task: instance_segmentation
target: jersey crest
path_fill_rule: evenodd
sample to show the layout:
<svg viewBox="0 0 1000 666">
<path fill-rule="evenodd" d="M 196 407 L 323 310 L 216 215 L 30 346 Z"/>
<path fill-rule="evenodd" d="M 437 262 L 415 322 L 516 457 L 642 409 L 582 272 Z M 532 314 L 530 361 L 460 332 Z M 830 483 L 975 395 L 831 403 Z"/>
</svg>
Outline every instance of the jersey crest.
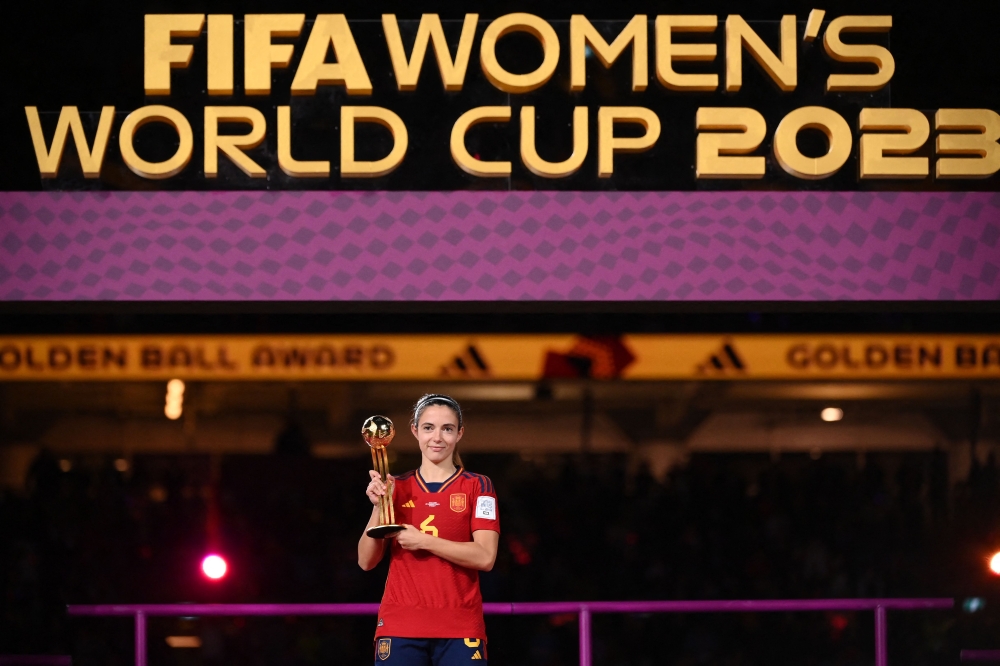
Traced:
<svg viewBox="0 0 1000 666">
<path fill-rule="evenodd" d="M 450 506 L 451 510 L 460 513 L 465 511 L 467 507 L 467 495 L 464 493 L 454 493 L 450 495 Z"/>
</svg>

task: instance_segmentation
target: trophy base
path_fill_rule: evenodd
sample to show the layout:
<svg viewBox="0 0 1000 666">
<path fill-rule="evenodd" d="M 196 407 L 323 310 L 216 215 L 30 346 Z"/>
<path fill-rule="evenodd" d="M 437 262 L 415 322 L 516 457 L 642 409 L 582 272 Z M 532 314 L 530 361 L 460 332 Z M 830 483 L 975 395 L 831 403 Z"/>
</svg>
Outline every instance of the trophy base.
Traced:
<svg viewBox="0 0 1000 666">
<path fill-rule="evenodd" d="M 405 526 L 396 524 L 387 524 L 372 527 L 366 530 L 366 535 L 371 538 L 385 538 L 403 530 Z"/>
</svg>

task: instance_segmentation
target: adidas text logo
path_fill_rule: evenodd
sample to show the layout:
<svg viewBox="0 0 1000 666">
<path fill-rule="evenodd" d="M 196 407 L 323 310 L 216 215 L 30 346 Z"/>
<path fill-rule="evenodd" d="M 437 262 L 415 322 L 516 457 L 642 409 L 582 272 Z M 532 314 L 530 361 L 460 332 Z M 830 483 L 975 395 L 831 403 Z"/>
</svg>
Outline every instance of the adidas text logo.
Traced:
<svg viewBox="0 0 1000 666">
<path fill-rule="evenodd" d="M 401 507 L 408 508 L 415 508 L 415 504 L 412 498 L 405 503 Z"/>
<path fill-rule="evenodd" d="M 479 351 L 474 345 L 470 344 L 463 352 L 457 355 L 448 363 L 441 367 L 441 375 L 447 377 L 487 377 L 491 375 L 489 367 L 485 360 Z"/>
<path fill-rule="evenodd" d="M 743 361 L 732 344 L 726 341 L 720 350 L 710 355 L 706 361 L 697 366 L 698 373 L 703 374 L 727 374 L 730 372 L 743 373 L 746 368 Z"/>
</svg>

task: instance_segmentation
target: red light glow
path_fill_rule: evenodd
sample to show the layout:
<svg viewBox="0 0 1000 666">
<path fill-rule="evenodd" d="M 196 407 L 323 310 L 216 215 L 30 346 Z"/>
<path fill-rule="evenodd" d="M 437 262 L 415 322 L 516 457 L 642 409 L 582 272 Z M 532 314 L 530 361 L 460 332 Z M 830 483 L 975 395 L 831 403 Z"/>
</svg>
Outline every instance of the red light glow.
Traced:
<svg viewBox="0 0 1000 666">
<path fill-rule="evenodd" d="M 1000 552 L 996 552 L 991 558 L 989 564 L 990 570 L 996 575 L 1000 575 Z"/>
<path fill-rule="evenodd" d="M 212 554 L 205 557 L 201 565 L 202 571 L 205 576 L 213 580 L 218 580 L 222 578 L 226 575 L 228 567 L 226 561 L 218 555 Z"/>
</svg>

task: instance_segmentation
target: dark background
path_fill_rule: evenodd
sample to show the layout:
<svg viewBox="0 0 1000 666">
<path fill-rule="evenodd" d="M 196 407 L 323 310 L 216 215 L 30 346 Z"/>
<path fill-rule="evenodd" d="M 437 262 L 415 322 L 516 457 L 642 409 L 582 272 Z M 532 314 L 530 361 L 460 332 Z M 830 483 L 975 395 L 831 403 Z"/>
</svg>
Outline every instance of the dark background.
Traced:
<svg viewBox="0 0 1000 666">
<path fill-rule="evenodd" d="M 408 6 L 370 2 L 322 3 L 308 0 L 291 6 L 262 2 L 105 2 L 53 7 L 47 3 L 20 3 L 0 28 L 5 93 L 0 104 L 0 144 L 5 148 L 0 170 L 0 190 L 71 189 L 565 189 L 676 190 L 703 189 L 997 189 L 1000 179 L 949 181 L 856 181 L 856 153 L 837 175 L 822 181 L 797 180 L 780 169 L 771 156 L 771 132 L 788 110 L 816 103 L 832 107 L 856 127 L 857 110 L 865 106 L 894 106 L 932 111 L 944 107 L 1000 108 L 1000 79 L 993 65 L 1000 60 L 1000 42 L 994 37 L 1000 9 L 992 2 L 842 2 L 827 8 L 827 20 L 846 14 L 891 14 L 894 24 L 889 35 L 856 33 L 845 40 L 888 44 L 897 64 L 892 84 L 877 93 L 823 94 L 825 78 L 832 71 L 871 71 L 870 66 L 833 63 L 824 53 L 819 40 L 807 45 L 799 39 L 799 86 L 793 93 L 781 93 L 748 54 L 744 54 L 744 85 L 740 93 L 673 93 L 656 82 L 653 19 L 658 13 L 715 13 L 721 22 L 715 34 L 690 36 L 695 41 L 715 40 L 719 54 L 714 62 L 679 64 L 682 71 L 715 71 L 724 83 L 724 21 L 731 12 L 745 17 L 772 48 L 777 48 L 779 18 L 791 12 L 803 23 L 815 3 L 781 2 L 652 3 L 629 0 L 621 2 L 533 3 L 499 2 L 483 7 L 444 1 Z M 288 89 L 311 25 L 295 40 L 296 54 L 289 69 L 274 71 L 271 97 L 245 97 L 242 93 L 242 15 L 257 12 L 303 12 L 309 20 L 318 12 L 342 12 L 348 17 L 375 91 L 372 97 L 349 97 L 337 86 L 321 87 L 317 95 L 292 99 Z M 175 39 L 197 44 L 190 68 L 173 71 L 171 97 L 143 97 L 143 17 L 144 13 L 234 13 L 236 94 L 230 98 L 205 95 L 205 39 Z M 560 36 L 561 59 L 553 80 L 531 94 L 509 96 L 490 86 L 477 63 L 480 38 L 489 20 L 512 11 L 526 11 L 550 20 Z M 462 93 L 443 93 L 433 55 L 428 51 L 417 92 L 397 93 L 379 18 L 384 11 L 398 15 L 408 50 L 421 12 L 441 14 L 450 40 L 457 40 L 464 12 L 479 10 L 480 22 Z M 757 154 L 768 156 L 768 175 L 763 181 L 694 181 L 695 109 L 718 105 L 751 106 L 767 117 L 769 133 Z M 184 112 L 196 135 L 193 161 L 181 175 L 162 181 L 144 181 L 125 168 L 118 153 L 117 127 L 128 112 L 149 103 L 165 103 Z M 27 104 L 39 107 L 49 137 L 62 105 L 78 105 L 93 130 L 100 107 L 114 104 L 118 114 L 100 180 L 82 179 L 73 147 L 68 146 L 58 180 L 40 180 L 23 109 Z M 339 105 L 379 104 L 397 112 L 407 124 L 411 142 L 402 167 L 380 179 L 339 179 Z M 568 18 L 580 12 L 612 38 L 636 12 L 650 16 L 650 83 L 645 93 L 630 92 L 631 49 L 609 71 L 588 60 L 588 87 L 582 94 L 568 92 Z M 217 180 L 202 176 L 201 130 L 204 105 L 247 104 L 260 108 L 268 119 L 268 139 L 250 154 L 270 173 L 267 179 L 250 179 L 223 157 Z M 639 105 L 655 109 L 664 127 L 652 151 L 618 157 L 613 178 L 596 178 L 596 112 L 600 105 Z M 582 170 L 568 179 L 540 179 L 519 164 L 517 112 L 522 105 L 536 106 L 539 154 L 553 161 L 569 156 L 572 106 L 590 106 L 591 147 Z M 511 160 L 515 169 L 511 179 L 472 178 L 453 165 L 447 148 L 452 123 L 466 109 L 489 104 L 512 105 L 514 118 L 508 125 L 480 126 L 469 133 L 467 144 L 474 155 Z M 277 167 L 275 106 L 290 103 L 293 109 L 293 153 L 299 159 L 330 159 L 334 171 L 329 179 L 290 179 Z M 531 71 L 541 61 L 541 48 L 532 37 L 515 34 L 500 40 L 499 59 L 510 71 Z M 153 124 L 141 129 L 136 138 L 137 151 L 148 159 L 163 159 L 173 153 L 176 137 L 171 129 Z M 359 158 L 375 159 L 389 152 L 388 133 L 378 127 L 359 132 Z M 800 134 L 800 148 L 807 154 L 824 154 L 826 141 L 814 130 Z M 921 154 L 931 155 L 933 136 Z"/>
<path fill-rule="evenodd" d="M 616 599 L 708 599 L 957 596 L 956 610 L 889 613 L 890 663 L 919 665 L 958 664 L 959 649 L 995 649 L 1000 621 L 998 579 L 989 575 L 984 564 L 997 543 L 998 470 L 992 457 L 955 486 L 948 486 L 943 451 L 869 454 L 862 466 L 853 452 L 823 455 L 699 454 L 660 483 L 643 468 L 630 470 L 621 455 L 467 455 L 467 465 L 493 478 L 501 501 L 503 531 L 496 567 L 481 578 L 485 601 Z M 0 493 L 0 653 L 70 652 L 79 666 L 131 664 L 131 625 L 127 619 L 70 619 L 62 612 L 64 603 L 247 602 L 371 602 L 380 598 L 387 563 L 366 574 L 356 566 L 356 539 L 369 506 L 356 481 L 364 459 L 322 460 L 281 456 L 136 456 L 128 473 L 116 472 L 109 457 L 76 457 L 72 471 L 60 472 L 53 457 L 40 456 L 32 468 L 27 495 Z M 871 665 L 874 653 L 872 613 L 829 613 L 598 615 L 593 626 L 595 664 Z M 236 618 L 154 618 L 149 626 L 150 663 L 181 666 L 369 664 L 374 618 Z M 578 663 L 576 616 L 489 617 L 490 659 L 498 664 L 566 665 Z M 206 549 L 210 497 L 217 498 L 220 546 L 232 568 L 223 583 L 207 583 L 195 570 Z M 201 650 L 170 650 L 165 635 L 200 635 Z M 399 471 L 419 464 L 409 442 L 400 442 Z M 967 598 L 985 599 L 986 608 L 970 614 L 961 607 Z"/>
</svg>

